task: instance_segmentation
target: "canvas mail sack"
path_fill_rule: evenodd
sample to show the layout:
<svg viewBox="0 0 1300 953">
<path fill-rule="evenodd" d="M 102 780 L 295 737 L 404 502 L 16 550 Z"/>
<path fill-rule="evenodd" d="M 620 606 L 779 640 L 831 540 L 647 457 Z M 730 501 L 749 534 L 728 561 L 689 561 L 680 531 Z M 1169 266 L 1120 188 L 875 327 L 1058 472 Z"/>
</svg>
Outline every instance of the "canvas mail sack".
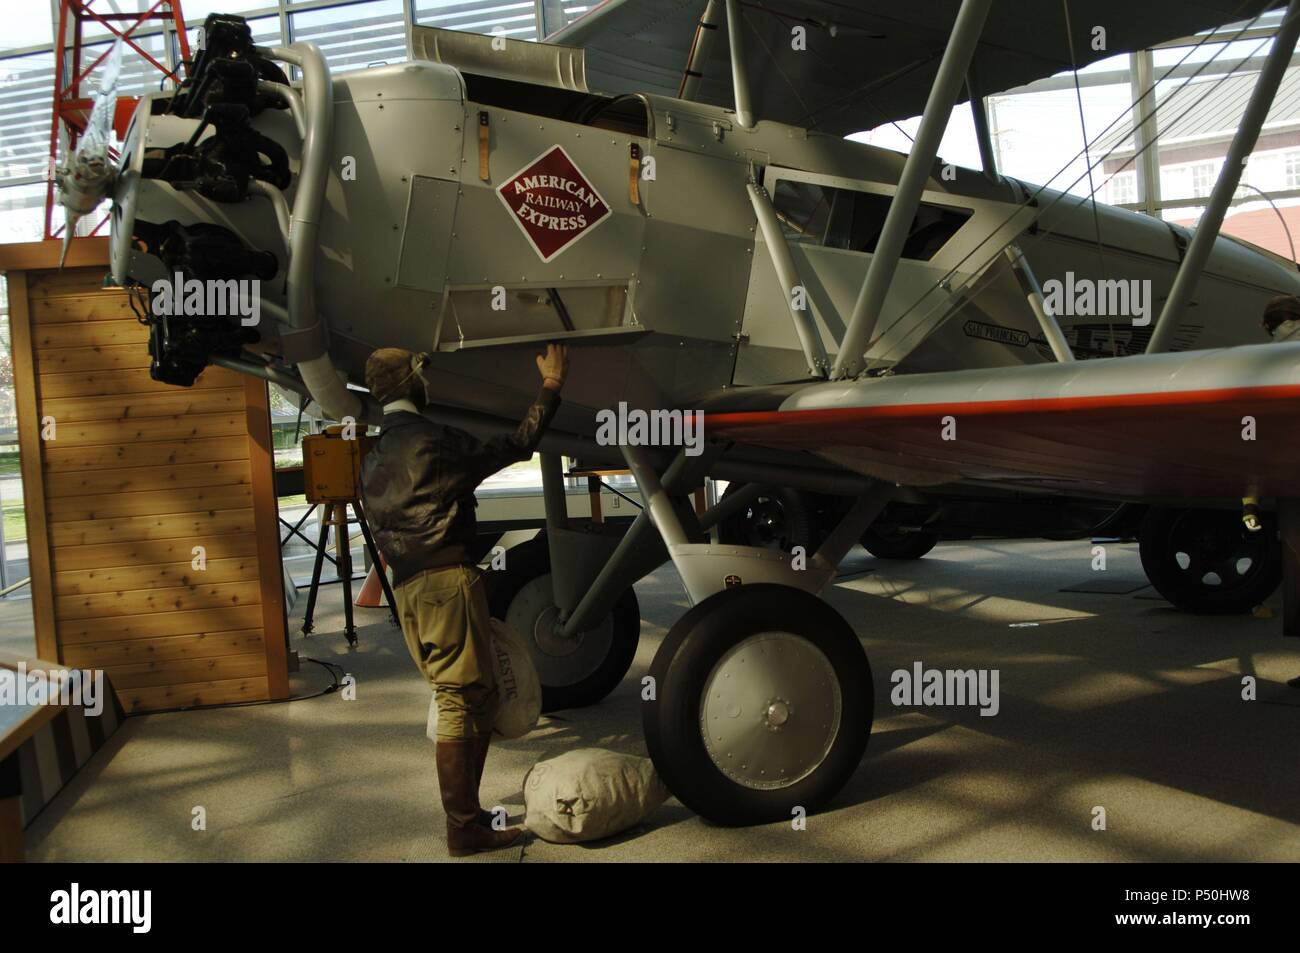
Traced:
<svg viewBox="0 0 1300 953">
<path fill-rule="evenodd" d="M 492 618 L 492 644 L 499 703 L 493 726 L 494 733 L 508 739 L 522 737 L 535 727 L 540 717 L 542 701 L 542 693 L 540 679 L 527 645 L 519 633 L 502 621 Z M 436 697 L 431 697 L 426 733 L 430 740 L 436 741 L 437 716 Z"/>
<path fill-rule="evenodd" d="M 601 749 L 587 748 L 574 750 L 536 764 L 525 778 L 523 787 L 526 809 L 525 826 L 542 839 L 556 843 L 571 843 L 591 841 L 615 835 L 641 822 L 667 798 L 669 793 L 658 777 L 650 760 Z"/>
</svg>

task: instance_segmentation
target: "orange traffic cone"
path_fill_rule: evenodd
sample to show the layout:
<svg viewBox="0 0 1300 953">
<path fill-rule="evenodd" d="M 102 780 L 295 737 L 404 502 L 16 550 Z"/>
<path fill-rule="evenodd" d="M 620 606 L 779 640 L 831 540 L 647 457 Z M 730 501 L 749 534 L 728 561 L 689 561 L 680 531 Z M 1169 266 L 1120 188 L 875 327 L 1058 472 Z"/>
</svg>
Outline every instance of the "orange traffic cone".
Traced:
<svg viewBox="0 0 1300 953">
<path fill-rule="evenodd" d="M 378 608 L 383 606 L 383 590 L 378 573 L 386 571 L 386 563 L 381 555 L 379 564 L 372 566 L 353 604 L 358 607 L 369 608 Z"/>
</svg>

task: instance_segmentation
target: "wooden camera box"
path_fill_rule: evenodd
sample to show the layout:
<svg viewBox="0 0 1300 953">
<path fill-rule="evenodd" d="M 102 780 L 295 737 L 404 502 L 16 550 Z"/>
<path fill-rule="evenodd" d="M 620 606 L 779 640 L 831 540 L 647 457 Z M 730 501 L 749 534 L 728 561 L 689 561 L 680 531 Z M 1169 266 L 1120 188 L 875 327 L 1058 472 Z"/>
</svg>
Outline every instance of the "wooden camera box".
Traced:
<svg viewBox="0 0 1300 953">
<path fill-rule="evenodd" d="M 353 429 L 351 437 L 345 436 L 345 428 L 341 425 L 328 427 L 324 433 L 306 436 L 303 440 L 304 487 L 307 500 L 312 503 L 346 502 L 358 499 L 360 495 L 360 468 L 362 459 L 375 439 Z"/>
</svg>

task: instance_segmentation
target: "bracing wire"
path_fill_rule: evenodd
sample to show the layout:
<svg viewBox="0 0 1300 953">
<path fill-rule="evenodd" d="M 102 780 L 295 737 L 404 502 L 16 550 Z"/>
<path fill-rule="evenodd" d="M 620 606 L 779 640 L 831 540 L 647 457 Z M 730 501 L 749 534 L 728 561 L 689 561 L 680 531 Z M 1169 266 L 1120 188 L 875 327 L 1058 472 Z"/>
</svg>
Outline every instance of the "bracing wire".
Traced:
<svg viewBox="0 0 1300 953">
<path fill-rule="evenodd" d="M 1154 93 L 1158 85 L 1171 75 L 1208 42 L 1222 44 L 1214 54 L 1197 66 L 1179 85 L 1178 90 L 1186 88 L 1232 44 L 1259 22 L 1258 16 L 1227 37 L 1208 32 L 1186 50 L 1183 56 L 1145 90 L 1140 91 L 1133 104 Z M 1084 154 L 1082 150 L 1068 160 L 1059 172 L 1045 184 L 1028 193 L 989 234 L 949 269 L 933 286 L 938 287 L 950 282 L 960 269 L 1023 211 L 1036 205 L 1039 199 L 1064 172 Z M 1076 205 L 1089 200 L 1090 196 L 1077 197 L 1068 191 L 1084 179 L 1086 174 L 1079 174 L 1044 206 L 1035 210 L 1035 221 L 1040 221 L 1046 213 L 1069 198 L 1077 199 Z M 1207 90 L 1172 121 L 1171 126 L 1179 122 L 1202 102 L 1218 86 L 1234 74 L 1229 73 L 1217 80 L 1205 83 Z M 877 334 L 874 340 L 878 341 L 921 305 L 928 295 L 928 290 L 901 313 L 885 328 Z M 1116 117 L 1090 141 L 1094 147 L 1111 132 L 1121 120 L 1134 110 L 1132 105 Z M 1040 229 L 1022 245 L 1022 249 L 1032 247 L 1053 233 L 1054 229 L 1050 227 Z M 1158 142 L 1158 131 L 1125 164 L 1125 168 Z M 1105 163 L 1123 143 L 1117 141 L 1111 148 L 1099 156 L 1090 168 Z M 1152 110 L 1134 125 L 1134 132 L 1156 117 L 1156 110 Z M 1265 37 L 1249 55 L 1254 55 L 1270 41 Z M 1112 174 L 1095 187 L 1100 188 L 1113 178 Z"/>
<path fill-rule="evenodd" d="M 1093 178 L 1093 171 L 1087 133 L 1087 129 L 1073 39 L 1072 25 L 1069 10 L 1069 0 L 1062 0 L 1062 7 L 1071 62 L 1073 82 L 1082 137 L 1084 142 L 1084 155 L 1090 194 L 1097 249 L 1099 270 L 1104 269 L 1105 252 L 1101 234 L 1100 216 L 1097 208 L 1096 189 Z M 1117 354 L 1113 323 L 1107 320 L 1107 331 L 1113 358 Z"/>
</svg>

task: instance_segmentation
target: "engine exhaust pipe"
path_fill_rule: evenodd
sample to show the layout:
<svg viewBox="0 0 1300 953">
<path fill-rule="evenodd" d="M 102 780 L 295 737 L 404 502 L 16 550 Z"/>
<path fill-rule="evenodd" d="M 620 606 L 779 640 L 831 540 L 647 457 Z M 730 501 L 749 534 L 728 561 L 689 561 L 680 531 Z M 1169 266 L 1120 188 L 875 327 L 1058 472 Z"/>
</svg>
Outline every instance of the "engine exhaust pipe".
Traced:
<svg viewBox="0 0 1300 953">
<path fill-rule="evenodd" d="M 270 57 L 296 66 L 302 71 L 305 126 L 300 169 L 291 217 L 287 287 L 289 325 L 296 331 L 315 334 L 319 355 L 298 361 L 296 367 L 313 400 L 333 419 L 362 418 L 363 406 L 357 395 L 347 389 L 344 376 L 334 366 L 327 351 L 327 327 L 316 307 L 314 268 L 327 175 L 328 149 L 332 137 L 333 99 L 332 81 L 324 57 L 313 43 L 296 43 L 286 47 L 277 47 L 263 51 Z"/>
</svg>

